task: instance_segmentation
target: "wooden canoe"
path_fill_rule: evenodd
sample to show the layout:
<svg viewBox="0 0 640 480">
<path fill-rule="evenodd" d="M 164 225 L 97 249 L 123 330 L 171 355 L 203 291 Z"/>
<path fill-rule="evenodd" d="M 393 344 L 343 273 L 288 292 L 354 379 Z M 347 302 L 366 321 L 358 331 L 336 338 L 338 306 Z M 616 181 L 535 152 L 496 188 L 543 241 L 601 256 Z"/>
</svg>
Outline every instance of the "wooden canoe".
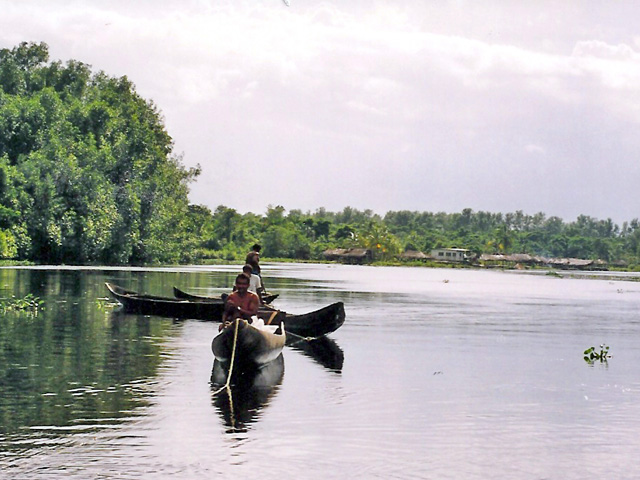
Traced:
<svg viewBox="0 0 640 480">
<path fill-rule="evenodd" d="M 214 321 L 221 321 L 224 310 L 224 302 L 220 299 L 213 299 L 209 301 L 197 301 L 181 300 L 174 298 L 148 295 L 125 289 L 111 283 L 106 283 L 108 290 L 115 299 L 122 304 L 125 313 L 162 316 L 172 318 L 184 318 Z M 277 326 L 284 322 L 288 333 L 303 337 L 319 337 L 337 330 L 345 321 L 345 311 L 343 302 L 336 302 L 320 309 L 308 313 L 296 315 L 268 307 L 261 307 L 258 316 L 268 323 Z"/>
<path fill-rule="evenodd" d="M 221 299 L 204 302 L 194 302 L 186 300 L 178 300 L 174 298 L 149 295 L 140 293 L 126 289 L 111 283 L 104 283 L 111 294 L 118 302 L 122 304 L 126 313 L 130 313 L 144 315 L 152 315 L 176 318 L 187 318 L 207 320 L 220 320 L 224 311 L 224 301 Z"/>
<path fill-rule="evenodd" d="M 178 299 L 190 300 L 195 301 L 213 301 L 217 300 L 223 297 L 211 297 L 194 295 L 184 291 L 174 286 L 173 288 L 174 296 Z M 270 294 L 262 297 L 265 304 L 271 304 L 280 294 Z"/>
<path fill-rule="evenodd" d="M 242 319 L 237 319 L 222 330 L 212 341 L 212 350 L 216 360 L 222 364 L 225 369 L 229 367 L 233 355 L 234 357 L 233 371 L 257 370 L 275 360 L 281 353 L 286 341 L 285 325 L 276 326 L 272 325 L 265 325 L 261 319 L 257 319 L 252 323 Z"/>
</svg>

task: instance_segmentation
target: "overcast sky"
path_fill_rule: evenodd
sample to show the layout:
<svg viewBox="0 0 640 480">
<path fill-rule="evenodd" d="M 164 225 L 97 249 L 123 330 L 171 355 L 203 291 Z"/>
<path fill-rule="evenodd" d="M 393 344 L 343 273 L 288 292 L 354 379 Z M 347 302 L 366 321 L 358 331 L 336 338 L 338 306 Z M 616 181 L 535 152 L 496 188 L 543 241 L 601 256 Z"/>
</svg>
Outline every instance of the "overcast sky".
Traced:
<svg viewBox="0 0 640 480">
<path fill-rule="evenodd" d="M 640 4 L 630 1 L 489 1 L 233 0 L 114 0 L 108 1 L 0 0 L 0 48 L 10 48 L 22 41 L 47 42 L 52 60 L 80 60 L 113 76 L 128 75 L 142 96 L 155 102 L 164 115 L 166 127 L 185 166 L 202 165 L 202 174 L 191 188 L 190 201 L 213 208 L 222 204 L 243 212 L 265 213 L 268 204 L 314 211 L 321 206 L 336 212 L 346 206 L 377 211 L 402 210 L 458 212 L 465 208 L 504 213 L 519 210 L 532 214 L 539 211 L 573 221 L 579 213 L 620 222 L 640 217 L 640 29 Z"/>
</svg>

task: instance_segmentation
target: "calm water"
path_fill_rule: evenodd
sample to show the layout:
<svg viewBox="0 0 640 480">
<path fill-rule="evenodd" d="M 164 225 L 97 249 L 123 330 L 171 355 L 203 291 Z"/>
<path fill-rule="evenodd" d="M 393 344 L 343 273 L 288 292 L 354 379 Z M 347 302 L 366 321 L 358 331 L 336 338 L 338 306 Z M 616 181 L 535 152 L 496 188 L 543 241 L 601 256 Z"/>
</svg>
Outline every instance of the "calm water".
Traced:
<svg viewBox="0 0 640 480">
<path fill-rule="evenodd" d="M 35 317 L 14 313 L 0 314 L 0 477 L 15 479 L 104 479 L 315 478 L 538 479 L 631 478 L 638 476 L 640 440 L 640 282 L 556 278 L 550 276 L 487 271 L 321 265 L 265 265 L 266 287 L 281 294 L 277 306 L 299 314 L 339 300 L 346 302 L 347 323 L 324 342 L 285 348 L 282 363 L 255 380 L 253 387 L 213 396 L 211 340 L 218 330 L 215 323 L 117 314 L 105 300 L 105 281 L 156 294 L 170 295 L 173 284 L 203 295 L 226 291 L 238 266 L 153 269 L 0 269 L 0 297 L 36 295 L 46 300 L 46 308 Z M 613 356 L 607 364 L 586 364 L 582 357 L 583 349 L 607 343 Z"/>
</svg>

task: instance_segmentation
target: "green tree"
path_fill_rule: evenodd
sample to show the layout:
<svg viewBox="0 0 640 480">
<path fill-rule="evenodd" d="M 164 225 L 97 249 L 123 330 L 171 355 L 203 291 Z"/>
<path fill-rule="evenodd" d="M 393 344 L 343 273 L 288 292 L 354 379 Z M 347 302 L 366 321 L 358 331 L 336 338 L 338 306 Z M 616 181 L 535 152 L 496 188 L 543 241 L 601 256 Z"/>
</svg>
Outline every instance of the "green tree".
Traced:
<svg viewBox="0 0 640 480">
<path fill-rule="evenodd" d="M 0 219 L 6 233 L 12 233 L 18 257 L 37 261 L 78 263 L 93 262 L 118 263 L 174 262 L 180 260 L 186 246 L 190 244 L 188 214 L 188 184 L 199 175 L 199 168 L 185 169 L 180 158 L 172 155 L 172 140 L 165 130 L 160 113 L 153 103 L 141 98 L 126 77 L 113 78 L 102 73 L 92 74 L 89 65 L 76 61 L 48 63 L 47 45 L 23 43 L 14 49 L 0 49 Z"/>
</svg>

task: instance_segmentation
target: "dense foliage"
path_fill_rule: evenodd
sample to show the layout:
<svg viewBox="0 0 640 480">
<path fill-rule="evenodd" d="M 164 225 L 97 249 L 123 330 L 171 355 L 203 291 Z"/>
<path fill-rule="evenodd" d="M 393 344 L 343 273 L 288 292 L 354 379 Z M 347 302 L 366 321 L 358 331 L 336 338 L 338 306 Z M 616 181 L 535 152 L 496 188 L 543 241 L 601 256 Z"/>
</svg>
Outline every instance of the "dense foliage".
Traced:
<svg viewBox="0 0 640 480">
<path fill-rule="evenodd" d="M 193 240 L 188 219 L 188 185 L 199 173 L 197 169 L 186 170 L 178 158 L 172 155 L 172 141 L 164 128 L 162 118 L 154 105 L 140 97 L 127 77 L 113 78 L 101 72 L 93 74 L 88 65 L 72 60 L 65 63 L 49 61 L 47 44 L 22 43 L 14 49 L 0 49 L 0 258 L 24 259 L 46 263 L 138 263 L 178 261 Z"/>
<path fill-rule="evenodd" d="M 376 260 L 390 260 L 407 250 L 417 250 L 429 253 L 433 248 L 446 247 L 466 248 L 476 253 L 526 253 L 551 257 L 567 257 L 604 260 L 610 262 L 622 260 L 635 265 L 640 264 L 640 223 L 637 218 L 618 227 L 611 219 L 601 220 L 582 215 L 572 222 L 566 222 L 557 217 L 548 217 L 543 213 L 528 215 L 520 211 L 505 214 L 466 210 L 453 214 L 410 211 L 391 211 L 380 217 L 369 210 L 361 211 L 348 207 L 337 213 L 320 209 L 313 213 L 293 209 L 287 213 L 283 207 L 269 207 L 264 217 L 250 213 L 242 215 L 230 208 L 220 206 L 209 216 L 200 209 L 200 217 L 206 226 L 202 230 L 208 240 L 201 245 L 209 251 L 201 251 L 200 255 L 241 261 L 248 245 L 255 241 L 263 242 L 265 256 L 302 259 L 321 259 L 324 249 L 339 247 L 361 247 L 371 249 Z"/>
<path fill-rule="evenodd" d="M 263 256 L 297 259 L 322 259 L 326 248 L 359 247 L 370 249 L 375 260 L 392 260 L 407 249 L 428 252 L 437 247 L 461 247 L 480 253 L 526 253 L 551 257 L 573 257 L 640 264 L 640 223 L 637 218 L 618 227 L 611 219 L 601 220 L 582 215 L 572 223 L 542 214 L 472 212 L 470 208 L 454 214 L 410 211 L 390 211 L 383 216 L 347 207 L 340 212 L 329 212 L 322 208 L 312 213 L 269 206 L 265 215 L 243 214 L 222 205 L 213 212 L 203 205 L 188 205 L 188 185 L 199 175 L 199 169 L 184 169 L 179 158 L 172 154 L 172 141 L 154 104 L 141 98 L 127 77 L 113 78 L 101 72 L 93 74 L 88 65 L 77 61 L 49 62 L 47 44 L 23 43 L 12 49 L 0 49 L 0 259 L 27 260 L 44 263 L 86 263 L 123 264 L 184 262 L 211 259 L 241 261 L 252 242 L 264 244 Z"/>
</svg>

